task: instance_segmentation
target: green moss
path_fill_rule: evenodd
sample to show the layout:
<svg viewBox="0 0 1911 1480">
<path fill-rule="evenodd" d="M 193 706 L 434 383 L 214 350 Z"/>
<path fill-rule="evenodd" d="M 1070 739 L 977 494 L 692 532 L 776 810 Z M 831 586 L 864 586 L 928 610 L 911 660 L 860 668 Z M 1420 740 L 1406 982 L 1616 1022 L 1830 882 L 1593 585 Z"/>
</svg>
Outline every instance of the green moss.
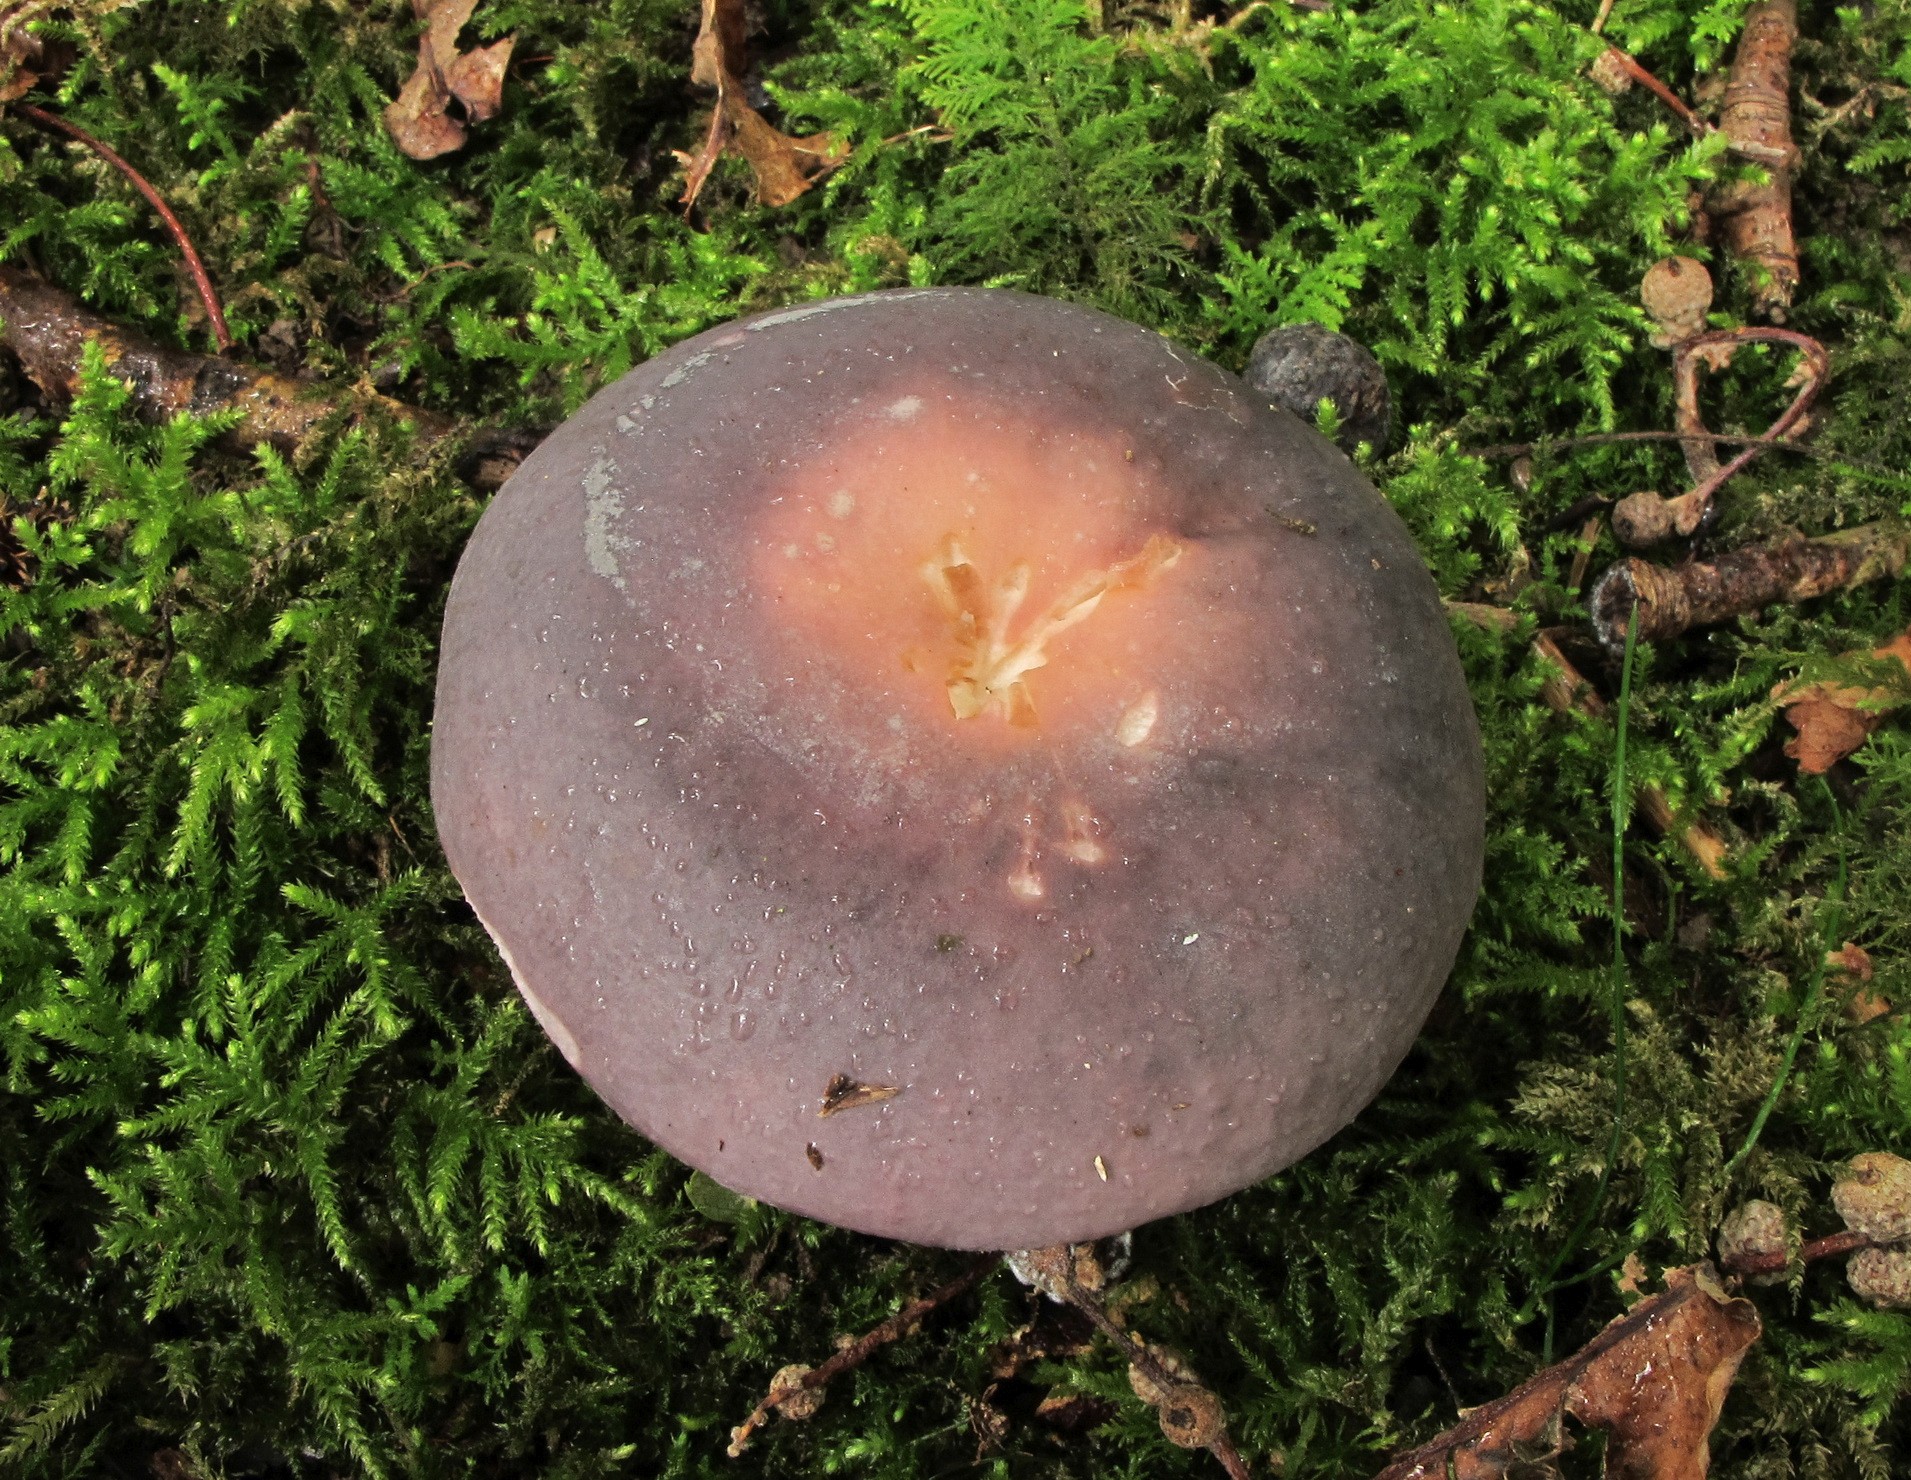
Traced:
<svg viewBox="0 0 1911 1480">
<path fill-rule="evenodd" d="M 989 1348 L 1031 1317 L 1031 1297 L 1003 1277 L 839 1385 L 809 1424 L 774 1426 L 740 1462 L 721 1450 L 777 1366 L 818 1357 L 959 1268 L 956 1260 L 714 1200 L 606 1112 L 549 1049 L 461 900 L 434 842 L 424 775 L 439 603 L 479 501 L 391 426 L 329 439 L 295 463 L 223 450 L 217 420 L 139 427 L 99 374 L 62 425 L 0 421 L 0 471 L 35 578 L 0 595 L 0 1466 L 26 1476 L 138 1473 L 175 1448 L 203 1475 L 380 1474 L 1201 1475 L 1209 1461 L 1170 1449 L 1105 1349 L 1032 1374 L 1118 1403 L 1113 1424 L 1069 1439 L 1025 1420 L 1033 1391 L 1010 1383 L 987 1400 L 1023 1416 L 980 1461 L 970 1419 L 990 1388 Z M 1524 490 L 1463 446 L 1671 422 L 1666 356 L 1646 345 L 1636 280 L 1683 232 L 1687 195 L 1725 165 L 1638 92 L 1615 100 L 1586 81 L 1593 0 L 1261 8 L 1229 28 L 1118 0 L 781 0 L 761 15 L 769 95 L 792 131 L 830 128 L 856 146 L 849 164 L 790 208 L 760 210 L 733 160 L 686 221 L 672 149 L 695 149 L 700 104 L 686 89 L 693 6 L 508 0 L 480 7 L 475 35 L 519 35 L 502 111 L 459 155 L 421 166 L 392 146 L 379 114 L 416 56 L 408 6 L 238 0 L 158 4 L 41 24 L 75 59 L 44 101 L 118 146 L 175 202 L 215 272 L 244 352 L 474 418 L 537 425 L 662 346 L 751 308 L 896 283 L 999 281 L 1106 305 L 1237 366 L 1260 331 L 1300 319 L 1335 324 L 1375 348 L 1391 377 L 1405 445 L 1373 466 L 1448 595 L 1476 598 L 1522 569 L 1532 622 L 1574 615 L 1572 534 L 1547 522 L 1583 495 L 1680 486 L 1676 448 L 1607 446 L 1541 456 Z M 1248 1453 L 1285 1452 L 1288 1475 L 1356 1476 L 1517 1382 L 1624 1308 L 1616 1266 L 1701 1258 L 1724 1211 L 1755 1194 L 1828 1231 L 1827 1171 L 1852 1152 L 1911 1146 L 1911 1032 L 1901 1011 L 1858 1026 L 1814 988 L 1826 944 L 1863 944 L 1887 1000 L 1911 1002 L 1911 743 L 1896 720 L 1820 787 L 1782 759 L 1772 684 L 1911 623 L 1901 583 L 1771 612 L 1639 654 L 1626 776 L 1709 812 L 1736 844 L 1731 878 L 1716 883 L 1641 825 L 1626 832 L 1624 981 L 1610 971 L 1612 728 L 1546 708 L 1527 637 L 1458 630 L 1487 744 L 1488 885 L 1448 993 L 1400 1075 L 1359 1122 L 1302 1164 L 1213 1208 L 1139 1231 L 1133 1324 L 1185 1351 L 1223 1397 Z M 1911 279 L 1905 245 L 1911 12 L 1895 0 L 1861 10 L 1806 3 L 1798 72 L 1804 286 L 1793 322 L 1834 349 L 1816 459 L 1767 457 L 1729 488 L 1720 539 L 1877 518 L 1911 499 Z M 1911 1318 L 1853 1304 L 1834 1261 L 1757 1298 L 1767 1324 L 1714 1443 L 1718 1476 L 1883 1476 L 1902 1466 Z M 0 250 L 157 338 L 205 347 L 208 333 L 145 204 L 89 154 L 0 118 Z M 1621 0 L 1611 31 L 1681 90 L 1731 49 L 1739 0 Z M 1787 396 L 1783 356 L 1748 352 L 1707 390 L 1714 425 L 1757 432 Z M 1754 1146 L 1735 1161 L 1795 1034 L 1800 1050 Z M 1744 311 L 1743 284 L 1719 263 L 1721 323 Z M 1624 1096 L 1615 1075 L 1614 1007 L 1627 1027 Z"/>
</svg>

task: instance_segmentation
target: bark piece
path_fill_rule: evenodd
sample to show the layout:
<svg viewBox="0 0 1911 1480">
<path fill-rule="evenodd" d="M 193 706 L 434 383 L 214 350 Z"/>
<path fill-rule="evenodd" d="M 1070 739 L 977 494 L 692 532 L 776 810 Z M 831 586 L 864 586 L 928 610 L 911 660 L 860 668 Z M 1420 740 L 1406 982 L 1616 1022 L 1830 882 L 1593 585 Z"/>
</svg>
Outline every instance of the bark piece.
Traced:
<svg viewBox="0 0 1911 1480">
<path fill-rule="evenodd" d="M 844 163 L 849 150 L 827 133 L 800 137 L 789 136 L 774 128 L 748 103 L 739 77 L 743 71 L 746 27 L 743 0 L 702 0 L 702 23 L 693 50 L 692 82 L 717 89 L 717 99 L 703 143 L 695 155 L 674 151 L 685 170 L 686 180 L 680 203 L 693 206 L 718 159 L 726 150 L 744 158 L 754 174 L 758 198 L 771 208 L 787 204 L 809 190 L 818 178 Z"/>
<path fill-rule="evenodd" d="M 1784 323 L 1800 276 L 1792 226 L 1791 179 L 1800 157 L 1791 137 L 1789 91 L 1791 53 L 1797 36 L 1795 0 L 1757 0 L 1747 11 L 1742 35 L 1725 90 L 1720 125 L 1734 153 L 1764 168 L 1765 181 L 1731 181 L 1712 190 L 1707 203 L 1729 252 L 1753 271 L 1753 312 L 1775 323 Z"/>
<path fill-rule="evenodd" d="M 1635 604 L 1640 609 L 1639 638 L 1650 641 L 1675 637 L 1691 629 L 1755 612 L 1777 601 L 1800 601 L 1900 573 L 1911 554 L 1911 531 L 1895 521 L 1859 526 L 1810 539 L 1797 535 L 1768 544 L 1742 548 L 1713 561 L 1661 567 L 1634 556 L 1613 565 L 1601 578 L 1589 599 L 1595 629 L 1602 642 L 1614 652 L 1623 647 L 1628 618 Z"/>
<path fill-rule="evenodd" d="M 1867 653 L 1844 655 L 1877 661 L 1895 661 L 1906 672 L 1878 685 L 1844 684 L 1828 681 L 1803 684 L 1788 681 L 1775 686 L 1771 695 L 1784 705 L 1786 717 L 1798 734 L 1784 746 L 1786 755 L 1796 760 L 1803 774 L 1822 774 L 1838 761 L 1858 750 L 1881 722 L 1885 711 L 1911 702 L 1911 635 L 1911 631 Z"/>
<path fill-rule="evenodd" d="M 1606 1474 L 1614 1480 L 1703 1480 L 1709 1466 L 1709 1436 L 1743 1355 L 1761 1333 L 1758 1315 L 1750 1301 L 1725 1295 L 1710 1264 L 1701 1264 L 1667 1272 L 1668 1289 L 1637 1304 L 1570 1358 L 1543 1371 L 1505 1397 L 1470 1411 L 1461 1423 L 1438 1438 L 1395 1460 L 1376 1480 L 1494 1480 L 1528 1472 L 1522 1467 L 1543 1463 L 1563 1448 L 1565 1415 L 1607 1432 Z"/>
</svg>

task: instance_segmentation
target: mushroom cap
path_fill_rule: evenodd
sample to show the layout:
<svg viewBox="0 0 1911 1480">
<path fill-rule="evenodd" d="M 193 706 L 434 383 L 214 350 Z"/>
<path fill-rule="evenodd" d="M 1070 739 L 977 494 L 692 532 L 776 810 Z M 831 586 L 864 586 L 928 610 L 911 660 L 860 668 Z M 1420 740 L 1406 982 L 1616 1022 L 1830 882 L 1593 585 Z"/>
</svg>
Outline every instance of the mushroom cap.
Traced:
<svg viewBox="0 0 1911 1480">
<path fill-rule="evenodd" d="M 1353 1119 L 1403 1058 L 1450 970 L 1481 879 L 1484 803 L 1479 733 L 1438 595 L 1404 527 L 1369 483 L 1316 432 L 1156 334 L 1080 306 L 1002 291 L 933 288 L 836 299 L 748 319 L 688 340 L 605 389 L 530 456 L 483 516 L 457 570 L 446 614 L 432 754 L 433 803 L 448 860 L 538 1019 L 570 1062 L 633 1126 L 729 1188 L 850 1228 L 931 1244 L 993 1250 L 1086 1240 L 1206 1203 L 1290 1164 Z"/>
</svg>

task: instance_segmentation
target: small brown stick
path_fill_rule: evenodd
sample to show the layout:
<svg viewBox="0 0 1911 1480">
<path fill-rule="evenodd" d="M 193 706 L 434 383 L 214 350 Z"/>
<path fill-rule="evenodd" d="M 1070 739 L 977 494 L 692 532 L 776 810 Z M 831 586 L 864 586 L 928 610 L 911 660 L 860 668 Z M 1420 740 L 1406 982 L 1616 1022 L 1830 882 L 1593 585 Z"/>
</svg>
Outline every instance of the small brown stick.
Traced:
<svg viewBox="0 0 1911 1480">
<path fill-rule="evenodd" d="M 1649 641 L 1675 637 L 1695 627 L 1721 622 L 1780 601 L 1797 602 L 1901 573 L 1911 555 L 1911 530 L 1895 521 L 1859 526 L 1810 539 L 1797 535 L 1768 544 L 1742 548 L 1716 560 L 1663 568 L 1633 556 L 1610 567 L 1594 588 L 1589 603 L 1596 633 L 1609 650 L 1620 650 L 1632 608 L 1640 608 L 1638 638 Z"/>
<path fill-rule="evenodd" d="M 1708 502 L 1718 487 L 1760 455 L 1765 445 L 1783 441 L 1802 420 L 1824 384 L 1829 366 L 1828 355 L 1822 344 L 1806 335 L 1779 328 L 1746 327 L 1702 334 L 1682 342 L 1674 349 L 1675 374 L 1691 374 L 1696 381 L 1696 371 L 1683 371 L 1680 367 L 1695 366 L 1701 355 L 1745 343 L 1766 342 L 1786 344 L 1798 350 L 1803 357 L 1806 379 L 1785 412 L 1769 427 L 1763 438 L 1754 440 L 1685 497 Z M 1691 428 L 1681 427 L 1681 432 L 1703 432 L 1702 424 Z"/>
<path fill-rule="evenodd" d="M 1621 543 L 1634 548 L 1656 544 L 1673 535 L 1691 535 L 1702 525 L 1717 489 L 1761 454 L 1766 443 L 1780 441 L 1800 426 L 1825 382 L 1830 362 L 1823 346 L 1811 337 L 1781 328 L 1747 327 L 1697 335 L 1678 343 L 1673 350 L 1679 426 L 1691 470 L 1712 469 L 1688 492 L 1669 501 L 1652 492 L 1630 495 L 1614 509 L 1614 530 Z M 1759 342 L 1780 343 L 1797 349 L 1803 357 L 1803 382 L 1792 401 L 1759 441 L 1747 446 L 1721 466 L 1708 446 L 1698 451 L 1705 433 L 1697 405 L 1698 366 L 1726 362 L 1738 345 Z"/>
<path fill-rule="evenodd" d="M 767 1393 L 741 1425 L 733 1429 L 727 1453 L 732 1459 L 741 1456 L 756 1431 L 768 1422 L 771 1412 L 790 1403 L 799 1414 L 813 1412 L 830 1380 L 866 1363 L 878 1350 L 910 1334 L 928 1315 L 974 1288 L 1002 1263 L 1001 1256 L 992 1254 L 974 1262 L 967 1271 L 896 1313 L 812 1368 L 786 1369 L 778 1374 Z"/>
<path fill-rule="evenodd" d="M 1607 54 L 1612 64 L 1645 87 L 1663 102 L 1696 137 L 1704 138 L 1712 132 L 1712 126 L 1691 109 L 1674 91 L 1628 53 L 1617 47 L 1610 47 Z"/>
<path fill-rule="evenodd" d="M 1755 0 L 1746 13 L 1744 27 L 1724 93 L 1719 125 L 1735 153 L 1766 168 L 1765 182 L 1731 181 L 1714 189 L 1706 204 L 1720 222 L 1727 249 L 1754 270 L 1753 311 L 1777 324 L 1785 321 L 1800 276 L 1792 225 L 1791 178 L 1800 158 L 1790 133 L 1790 60 L 1797 33 L 1795 0 Z"/>
<path fill-rule="evenodd" d="M 1798 1257 L 1805 1264 L 1820 1259 L 1841 1255 L 1876 1246 L 1876 1241 L 1864 1234 L 1851 1230 L 1844 1231 L 1806 1242 L 1799 1248 Z M 1790 1258 L 1784 1250 L 1767 1252 L 1747 1253 L 1722 1263 L 1729 1272 L 1743 1276 L 1754 1276 L 1781 1272 L 1789 1266 Z"/>
<path fill-rule="evenodd" d="M 1675 381 L 1675 425 L 1682 436 L 1681 447 L 1693 485 L 1703 484 L 1716 475 L 1720 466 L 1715 444 L 1708 438 L 1699 402 L 1700 368 L 1713 362 L 1712 358 L 1690 354 L 1686 340 L 1673 345 L 1673 369 Z"/>
<path fill-rule="evenodd" d="M 16 101 L 11 105 L 22 115 L 42 127 L 62 134 L 82 144 L 120 172 L 158 213 L 183 256 L 187 268 L 208 315 L 215 341 L 222 354 L 232 349 L 233 341 L 213 282 L 186 228 L 157 190 L 123 157 L 91 133 L 52 113 L 23 101 Z"/>
<path fill-rule="evenodd" d="M 1203 1385 L 1167 1364 L 1158 1351 L 1121 1327 L 1109 1315 L 1100 1295 L 1077 1277 L 1075 1249 L 1070 1245 L 1025 1251 L 1013 1257 L 1041 1291 L 1076 1308 L 1121 1352 L 1141 1381 L 1130 1380 L 1139 1395 L 1157 1409 L 1165 1436 L 1183 1448 L 1204 1448 L 1213 1455 L 1231 1480 L 1252 1480 L 1245 1462 L 1227 1433 L 1225 1415 L 1217 1398 Z"/>
<path fill-rule="evenodd" d="M 78 392 L 86 345 L 98 344 L 110 372 L 130 389 L 130 413 L 148 421 L 161 421 L 181 412 L 200 414 L 239 408 L 244 418 L 227 436 L 243 448 L 266 444 L 291 453 L 322 425 L 361 418 L 373 409 L 412 425 L 420 445 L 427 448 L 467 430 L 454 419 L 364 391 L 327 392 L 236 360 L 165 348 L 90 311 L 68 295 L 17 269 L 0 265 L 0 345 L 17 355 L 27 375 L 53 400 L 68 401 Z M 536 439 L 534 432 L 474 431 L 471 466 L 461 470 L 474 486 L 488 490 L 500 486 Z"/>
</svg>

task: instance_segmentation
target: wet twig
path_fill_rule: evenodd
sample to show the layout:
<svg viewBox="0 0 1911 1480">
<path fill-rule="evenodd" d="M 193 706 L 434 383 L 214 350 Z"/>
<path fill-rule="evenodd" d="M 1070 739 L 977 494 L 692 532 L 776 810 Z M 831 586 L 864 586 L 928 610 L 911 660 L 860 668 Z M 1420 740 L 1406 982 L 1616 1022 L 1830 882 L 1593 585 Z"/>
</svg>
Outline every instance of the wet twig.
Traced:
<svg viewBox="0 0 1911 1480">
<path fill-rule="evenodd" d="M 1650 491 L 1629 495 L 1613 510 L 1613 529 L 1622 544 L 1636 548 L 1658 543 L 1674 535 L 1691 535 L 1703 526 L 1711 510 L 1714 495 L 1731 477 L 1754 461 L 1769 443 L 1779 442 L 1801 427 L 1827 376 L 1829 361 L 1824 347 L 1814 338 L 1781 328 L 1745 327 L 1694 335 L 1673 346 L 1679 427 L 1689 465 L 1699 480 L 1688 492 L 1670 500 Z M 1800 386 L 1792 401 L 1760 440 L 1744 447 L 1728 461 L 1720 465 L 1708 442 L 1697 406 L 1699 366 L 1723 367 L 1738 347 L 1751 343 L 1778 343 L 1797 349 L 1802 357 Z"/>
<path fill-rule="evenodd" d="M 1809 1263 L 1820 1259 L 1839 1256 L 1878 1246 L 1877 1241 L 1863 1233 L 1850 1229 L 1808 1241 L 1800 1246 L 1797 1256 L 1800 1262 Z M 1747 1252 L 1721 1263 L 1726 1270 L 1735 1275 L 1752 1276 L 1780 1273 L 1790 1266 L 1791 1258 L 1785 1250 Z"/>
<path fill-rule="evenodd" d="M 788 1417 L 807 1417 L 817 1409 L 829 1381 L 864 1364 L 879 1350 L 912 1333 L 924 1318 L 977 1286 L 1002 1263 L 999 1255 L 989 1255 L 974 1262 L 963 1274 L 908 1305 L 813 1368 L 788 1367 L 776 1374 L 767 1393 L 741 1425 L 733 1429 L 727 1453 L 733 1458 L 740 1456 L 774 1410 Z"/>
<path fill-rule="evenodd" d="M 156 189 L 130 163 L 100 139 L 64 118 L 22 100 L 10 105 L 22 116 L 46 129 L 65 135 L 86 147 L 121 173 L 158 213 L 183 256 L 187 270 L 205 308 L 217 347 L 222 354 L 232 349 L 233 342 L 216 289 L 205 266 L 183 223 Z"/>
<path fill-rule="evenodd" d="M 1745 547 L 1714 560 L 1663 568 L 1633 556 L 1609 568 L 1594 589 L 1589 602 L 1595 631 L 1609 649 L 1618 650 L 1633 606 L 1640 608 L 1639 638 L 1660 641 L 1699 626 L 1714 624 L 1782 601 L 1796 602 L 1901 573 L 1911 555 L 1911 530 L 1897 521 L 1883 521 L 1809 539 L 1796 535 L 1767 544 Z"/>
<path fill-rule="evenodd" d="M 428 448 L 455 436 L 471 438 L 459 470 L 476 488 L 498 488 L 540 436 L 532 429 L 470 429 L 453 419 L 356 388 L 326 389 L 283 377 L 239 360 L 165 348 L 90 311 L 68 295 L 20 270 L 0 265 L 0 346 L 13 351 L 26 373 L 51 400 L 68 401 L 78 392 L 86 346 L 99 345 L 109 370 L 129 388 L 131 414 L 152 422 L 178 414 L 239 410 L 244 417 L 227 435 L 238 446 L 270 445 L 290 453 L 322 426 L 356 421 L 375 411 L 410 424 L 421 447 Z"/>
<path fill-rule="evenodd" d="M 1752 269 L 1753 312 L 1777 324 L 1786 319 L 1800 275 L 1792 224 L 1791 179 L 1800 159 L 1790 129 L 1790 59 L 1797 35 L 1795 0 L 1755 0 L 1748 10 L 1724 95 L 1719 124 L 1734 153 L 1764 168 L 1764 180 L 1734 180 L 1713 188 L 1706 205 L 1720 225 L 1724 243 L 1732 256 Z"/>
<path fill-rule="evenodd" d="M 1080 1279 L 1076 1268 L 1076 1246 L 1060 1245 L 1018 1254 L 1013 1259 L 1041 1291 L 1078 1309 L 1130 1363 L 1130 1381 L 1138 1396 L 1157 1409 L 1165 1436 L 1182 1448 L 1205 1448 L 1220 1464 L 1231 1480 L 1251 1480 L 1246 1464 L 1227 1432 L 1225 1413 L 1217 1397 L 1176 1362 L 1114 1322 L 1098 1291 Z"/>
<path fill-rule="evenodd" d="M 1667 85 L 1629 53 L 1617 47 L 1611 47 L 1606 54 L 1609 64 L 1653 93 L 1681 122 L 1696 137 L 1703 138 L 1713 131 L 1711 126 L 1693 110 Z"/>
<path fill-rule="evenodd" d="M 1617 444 L 1705 441 L 1716 446 L 1755 446 L 1767 450 L 1781 450 L 1897 479 L 1907 476 L 1903 472 L 1796 440 L 1709 433 L 1701 429 L 1693 432 L 1675 431 L 1634 431 L 1587 434 L 1545 438 L 1535 441 L 1459 449 L 1461 455 L 1490 460 L 1498 460 L 1566 450 L 1578 447 Z M 1580 514 L 1556 516 L 1560 529 L 1578 522 Z"/>
</svg>

